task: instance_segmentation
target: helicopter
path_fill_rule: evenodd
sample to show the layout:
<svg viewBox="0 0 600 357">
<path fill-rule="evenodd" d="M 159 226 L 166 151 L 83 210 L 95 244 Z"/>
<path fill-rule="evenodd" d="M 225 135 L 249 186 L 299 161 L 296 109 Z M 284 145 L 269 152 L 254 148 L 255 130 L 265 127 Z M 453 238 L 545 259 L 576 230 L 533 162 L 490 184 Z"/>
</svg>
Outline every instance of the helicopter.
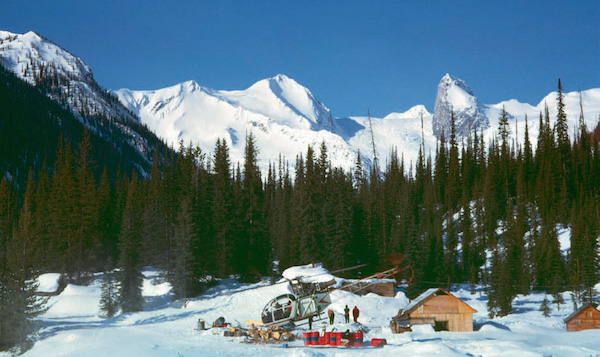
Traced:
<svg viewBox="0 0 600 357">
<path fill-rule="evenodd" d="M 292 280 L 290 283 L 295 294 L 282 294 L 269 301 L 262 311 L 261 317 L 262 323 L 266 326 L 281 326 L 285 328 L 290 328 L 295 326 L 298 321 L 307 319 L 311 317 L 319 316 L 331 303 L 331 301 L 328 290 L 319 290 L 319 284 L 311 283 L 302 283 L 298 280 Z"/>
<path fill-rule="evenodd" d="M 294 328 L 298 322 L 314 317 L 320 318 L 321 313 L 331 304 L 330 292 L 339 289 L 347 290 L 354 286 L 360 285 L 360 290 L 353 290 L 356 292 L 366 288 L 376 282 L 364 284 L 368 280 L 377 279 L 394 278 L 397 284 L 400 284 L 394 275 L 408 269 L 410 269 L 414 277 L 414 272 L 411 266 L 400 268 L 397 266 L 393 268 L 355 281 L 349 284 L 334 288 L 329 287 L 335 283 L 334 281 L 321 283 L 302 283 L 299 277 L 291 280 L 286 279 L 292 288 L 293 294 L 288 293 L 277 296 L 268 302 L 261 313 L 261 318 L 263 326 L 280 326 L 286 328 Z M 333 271 L 332 273 L 355 269 L 365 266 L 365 264 L 359 266 Z M 403 284 L 409 284 L 412 279 Z"/>
</svg>

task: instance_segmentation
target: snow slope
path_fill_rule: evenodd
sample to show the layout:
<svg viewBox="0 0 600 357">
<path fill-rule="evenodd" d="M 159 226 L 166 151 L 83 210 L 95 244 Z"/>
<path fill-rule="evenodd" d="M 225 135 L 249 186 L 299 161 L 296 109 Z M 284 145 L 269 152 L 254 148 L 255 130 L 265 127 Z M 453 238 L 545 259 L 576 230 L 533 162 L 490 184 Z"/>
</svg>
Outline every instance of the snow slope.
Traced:
<svg viewBox="0 0 600 357">
<path fill-rule="evenodd" d="M 26 352 L 25 356 L 275 356 L 427 356 L 435 354 L 441 356 L 592 356 L 600 353 L 600 330 L 566 332 L 563 319 L 572 312 L 569 293 L 563 293 L 566 303 L 557 311 L 555 304 L 550 317 L 545 318 L 538 310 L 544 295 L 537 293 L 526 296 L 520 295 L 513 302 L 514 312 L 506 317 L 488 319 L 485 294 L 480 288 L 473 296 L 465 286 L 451 292 L 478 311 L 474 316 L 475 333 L 434 332 L 429 328 L 418 328 L 413 332 L 396 335 L 389 330 L 389 319 L 410 302 L 401 291 L 392 299 L 371 294 L 359 296 L 343 291 L 334 291 L 331 295 L 332 303 L 330 307 L 336 314 L 334 327 L 339 331 L 358 328 L 354 323 L 343 324 L 343 306 L 358 306 L 361 311 L 359 319 L 366 331 L 365 341 L 375 338 L 386 338 L 389 344 L 382 349 L 305 348 L 301 339 L 290 343 L 286 349 L 279 345 L 257 345 L 241 343 L 242 338 L 224 338 L 221 329 L 195 331 L 198 319 L 204 319 L 208 326 L 221 315 L 234 325 L 247 320 L 257 320 L 264 304 L 277 295 L 289 292 L 287 284 L 269 285 L 265 282 L 254 284 L 240 284 L 234 279 L 223 280 L 204 294 L 190 301 L 185 309 L 177 300 L 173 303 L 169 285 L 161 280 L 157 271 L 146 268 L 143 292 L 146 300 L 144 312 L 121 314 L 109 319 L 99 319 L 98 303 L 100 298 L 99 282 L 101 277 L 88 287 L 69 285 L 60 295 L 50 298 L 48 312 L 40 318 L 42 328 L 32 349 Z M 303 271 L 313 276 L 325 273 L 321 268 L 312 273 L 306 266 L 295 269 L 289 273 Z M 314 326 L 331 329 L 322 321 L 316 321 Z"/>
</svg>

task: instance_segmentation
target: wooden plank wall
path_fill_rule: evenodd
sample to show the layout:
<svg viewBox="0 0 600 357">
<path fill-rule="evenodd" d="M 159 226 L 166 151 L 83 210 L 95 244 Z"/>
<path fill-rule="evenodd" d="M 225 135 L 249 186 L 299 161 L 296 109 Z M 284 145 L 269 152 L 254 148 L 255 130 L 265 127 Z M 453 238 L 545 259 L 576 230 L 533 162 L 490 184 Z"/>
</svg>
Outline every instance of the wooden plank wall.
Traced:
<svg viewBox="0 0 600 357">
<path fill-rule="evenodd" d="M 432 298 L 417 308 L 414 312 L 410 314 L 410 317 L 433 317 L 437 321 L 448 321 L 448 330 L 451 331 L 468 332 L 473 331 L 472 312 L 469 310 L 467 305 L 460 303 L 460 301 L 453 296 L 445 295 L 440 295 Z"/>
</svg>

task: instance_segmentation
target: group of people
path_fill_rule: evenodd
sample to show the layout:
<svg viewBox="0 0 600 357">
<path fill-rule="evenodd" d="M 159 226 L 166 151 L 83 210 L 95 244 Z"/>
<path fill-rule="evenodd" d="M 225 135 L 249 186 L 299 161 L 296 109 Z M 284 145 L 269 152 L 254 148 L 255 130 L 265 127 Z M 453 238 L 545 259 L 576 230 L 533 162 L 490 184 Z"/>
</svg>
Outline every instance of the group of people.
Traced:
<svg viewBox="0 0 600 357">
<path fill-rule="evenodd" d="M 353 319 L 355 323 L 358 323 L 358 319 L 360 312 L 356 305 L 352 310 Z M 349 323 L 349 316 L 350 310 L 347 304 L 344 309 L 344 313 L 345 323 Z M 333 310 L 329 309 L 328 314 L 330 325 L 333 325 L 335 317 L 335 312 L 334 314 Z"/>
</svg>

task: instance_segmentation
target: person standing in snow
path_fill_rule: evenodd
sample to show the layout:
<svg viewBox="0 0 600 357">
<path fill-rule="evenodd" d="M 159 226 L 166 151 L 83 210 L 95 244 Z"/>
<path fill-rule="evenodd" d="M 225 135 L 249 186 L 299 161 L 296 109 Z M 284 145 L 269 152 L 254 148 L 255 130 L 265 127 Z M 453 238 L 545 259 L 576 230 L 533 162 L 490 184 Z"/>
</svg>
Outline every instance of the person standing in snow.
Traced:
<svg viewBox="0 0 600 357">
<path fill-rule="evenodd" d="M 328 309 L 328 315 L 330 323 L 330 325 L 333 325 L 335 316 L 334 312 L 330 309 Z"/>
<path fill-rule="evenodd" d="M 309 330 L 313 330 L 312 329 L 313 316 L 311 316 L 313 315 L 309 316 L 308 320 Z"/>
<path fill-rule="evenodd" d="M 357 306 L 354 306 L 352 313 L 353 315 L 354 322 L 357 323 L 357 320 L 359 316 L 359 308 L 358 310 Z"/>
<path fill-rule="evenodd" d="M 344 309 L 344 311 L 345 323 L 349 323 L 349 310 L 350 312 L 348 305 L 346 305 Z"/>
</svg>

